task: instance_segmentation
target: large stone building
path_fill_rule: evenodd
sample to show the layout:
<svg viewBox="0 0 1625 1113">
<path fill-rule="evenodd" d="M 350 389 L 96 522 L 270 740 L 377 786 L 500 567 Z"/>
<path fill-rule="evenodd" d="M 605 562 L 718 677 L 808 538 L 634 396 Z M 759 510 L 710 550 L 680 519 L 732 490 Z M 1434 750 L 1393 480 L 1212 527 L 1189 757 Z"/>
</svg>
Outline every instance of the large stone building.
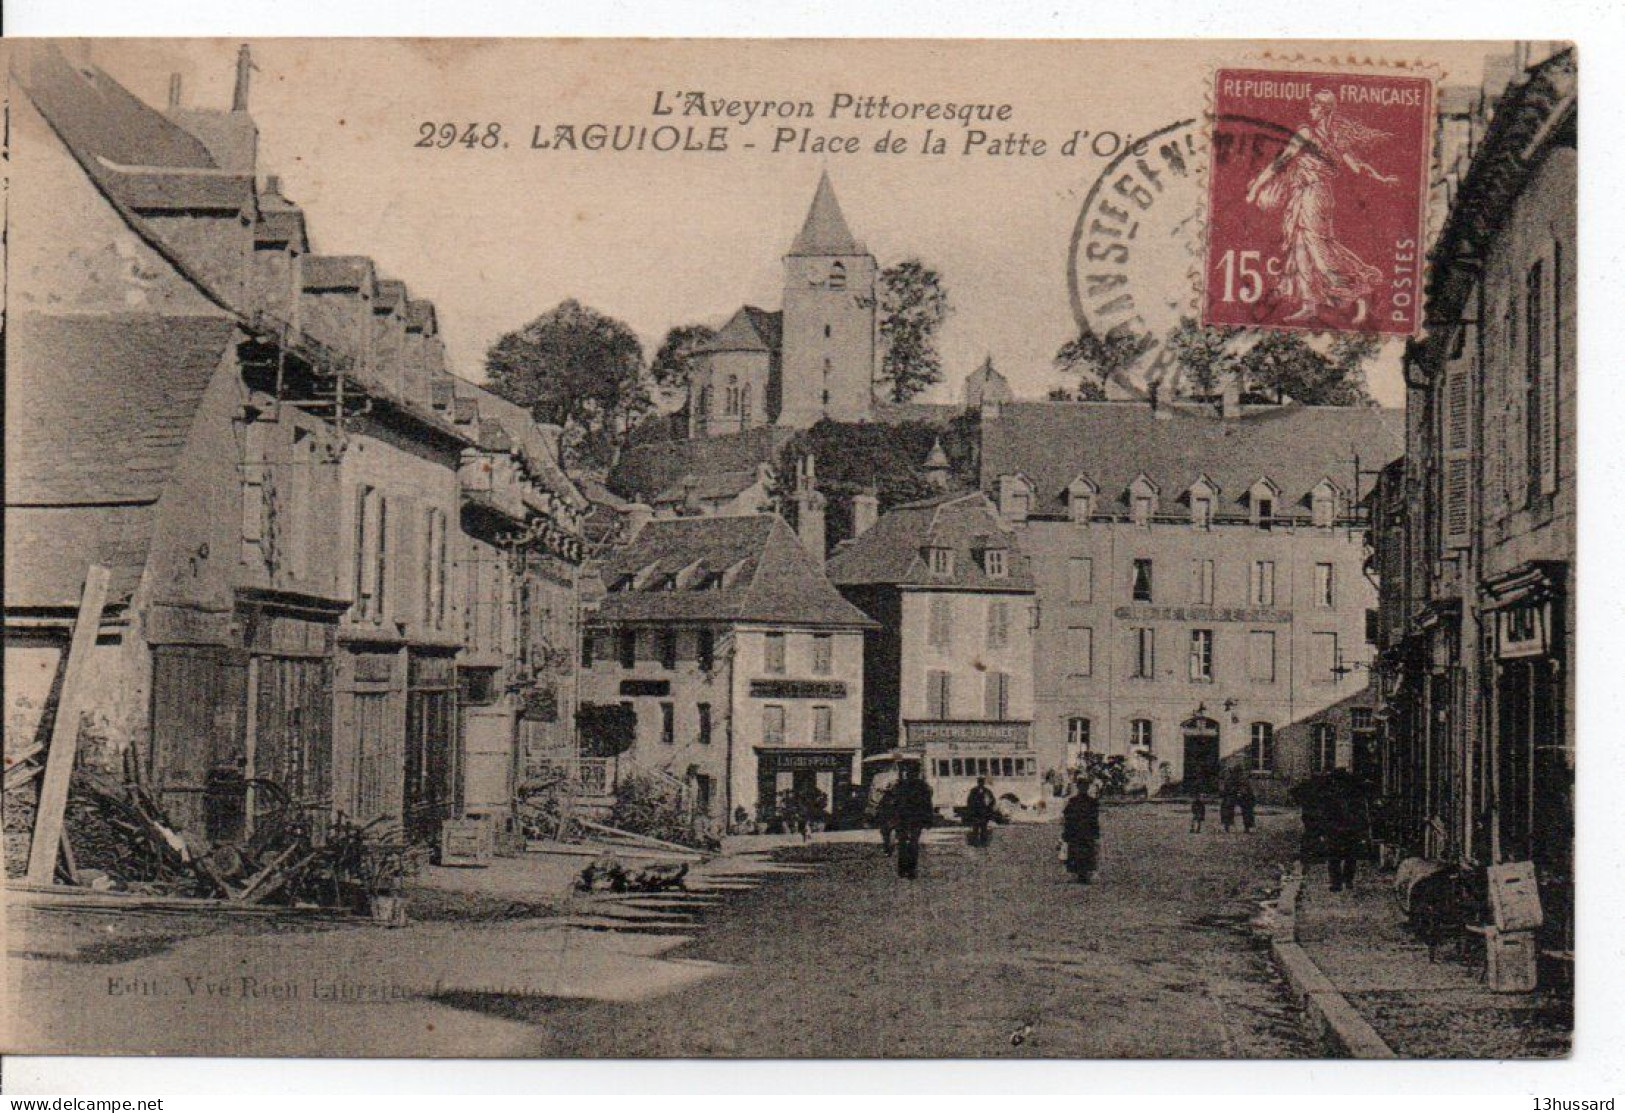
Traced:
<svg viewBox="0 0 1625 1113">
<path fill-rule="evenodd" d="M 556 437 L 516 408 L 446 372 L 434 308 L 360 257 L 313 254 L 304 215 L 274 180 L 259 181 L 244 54 L 230 110 L 182 108 L 176 82 L 168 113 L 141 103 L 94 65 L 41 45 L 15 54 L 8 256 L 5 661 L 8 754 L 49 727 L 68 629 L 90 564 L 109 568 L 111 585 L 81 739 L 87 760 L 117 768 L 129 752 L 175 822 L 212 841 L 242 838 L 270 797 L 245 781 L 271 780 L 321 822 L 338 814 L 365 821 L 388 815 L 421 838 L 452 814 L 506 812 L 527 766 L 571 751 L 578 521 L 585 504 L 558 466 Z"/>
<path fill-rule="evenodd" d="M 701 438 L 734 433 L 769 424 L 803 429 L 826 417 L 841 421 L 865 421 L 872 414 L 876 353 L 876 260 L 850 231 L 827 174 L 822 175 L 804 224 L 784 257 L 783 309 L 775 312 L 745 305 L 698 351 L 688 388 L 689 435 Z"/>
<path fill-rule="evenodd" d="M 1241 766 L 1256 776 L 1261 794 L 1284 787 L 1283 771 L 1308 764 L 1280 759 L 1283 729 L 1365 688 L 1373 649 L 1368 621 L 1377 593 L 1364 571 L 1366 529 L 1357 504 L 1371 473 L 1400 453 L 1402 414 L 1377 409 L 1286 406 L 1249 407 L 1218 419 L 1210 411 L 1114 402 L 1009 404 L 982 424 L 981 480 L 1030 561 L 1038 611 L 1034 643 L 1034 747 L 1046 772 L 1075 765 L 1084 751 L 1128 757 L 1131 773 L 1154 792 L 1170 781 L 1211 790 L 1226 767 Z M 1351 737 L 1335 741 L 1338 765 L 1354 763 Z"/>
<path fill-rule="evenodd" d="M 1378 529 L 1375 562 L 1382 578 L 1381 668 L 1384 790 L 1398 807 L 1385 838 L 1406 852 L 1477 865 L 1533 860 L 1540 877 L 1552 947 L 1572 951 L 1574 701 L 1577 386 L 1576 337 L 1577 62 L 1567 48 L 1532 65 L 1526 50 L 1508 87 L 1505 67 L 1489 67 L 1492 84 L 1445 100 L 1459 109 L 1441 132 L 1456 149 L 1440 152 L 1446 175 L 1434 192 L 1452 202 L 1431 259 L 1425 336 L 1407 350 L 1408 434 L 1405 462 L 1386 471 L 1375 501 Z"/>
<path fill-rule="evenodd" d="M 980 492 L 959 492 L 893 509 L 836 554 L 828 564 L 830 578 L 852 602 L 877 621 L 865 644 L 863 744 L 870 754 L 902 749 L 919 757 L 940 811 L 962 804 L 978 777 L 987 777 L 996 794 L 1034 804 L 1042 799 L 1039 762 L 1033 743 L 1034 584 L 1017 536 Z"/>
<path fill-rule="evenodd" d="M 636 714 L 635 736 L 619 775 L 639 769 L 682 783 L 714 831 L 774 820 L 781 792 L 816 786 L 832 809 L 843 807 L 858 780 L 863 700 L 863 634 L 874 623 L 842 598 L 790 528 L 775 515 L 745 517 L 695 517 L 647 522 L 598 569 L 604 591 L 585 616 L 581 682 L 582 703 L 629 705 Z"/>
</svg>

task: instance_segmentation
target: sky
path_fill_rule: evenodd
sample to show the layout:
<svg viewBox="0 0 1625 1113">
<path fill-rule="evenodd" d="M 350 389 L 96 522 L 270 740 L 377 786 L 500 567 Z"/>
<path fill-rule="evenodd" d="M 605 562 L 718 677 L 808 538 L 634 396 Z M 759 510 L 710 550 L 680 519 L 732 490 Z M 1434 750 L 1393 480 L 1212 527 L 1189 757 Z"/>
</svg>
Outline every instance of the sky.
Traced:
<svg viewBox="0 0 1625 1113">
<path fill-rule="evenodd" d="M 372 255 L 381 269 L 437 303 L 452 370 L 479 380 L 488 344 L 569 297 L 629 323 L 651 355 L 670 326 L 697 322 L 718 326 L 742 303 L 777 309 L 783 293 L 782 256 L 801 225 L 821 171 L 829 172 L 852 230 L 884 266 L 914 256 L 940 272 L 954 309 L 938 337 L 946 378 L 922 400 L 957 399 L 963 377 L 990 355 L 1020 396 L 1039 397 L 1061 382 L 1051 364 L 1056 348 L 1076 331 L 1068 293 L 1069 244 L 1083 201 L 1121 143 L 1202 113 L 1213 68 L 1259 58 L 1263 45 L 1225 42 L 723 41 L 683 40 L 271 40 L 254 41 L 250 107 L 260 129 L 260 173 L 281 175 L 285 194 L 304 207 L 316 252 Z M 182 74 L 184 103 L 192 107 L 229 106 L 238 42 L 219 40 L 103 40 L 92 46 L 91 58 L 149 104 L 164 105 L 171 71 Z M 579 142 L 589 124 L 694 127 L 698 145 L 713 143 L 711 128 L 726 127 L 727 152 L 535 149 L 533 135 L 552 143 L 561 124 L 574 125 Z M 1492 44 L 1361 44 L 1361 56 L 1428 65 L 1448 84 L 1477 84 Z M 841 95 L 903 102 L 1008 105 L 1007 119 L 976 123 L 855 118 L 851 107 L 829 118 Z M 1189 266 L 1150 253 L 1131 277 L 1145 301 L 1174 316 L 1195 297 Z M 693 92 L 706 102 L 812 102 L 815 119 L 682 115 Z M 1403 404 L 1397 342 L 1389 341 L 1371 370 L 1371 393 L 1387 406 Z M 1167 236 L 1201 205 L 1194 181 L 1147 217 L 1148 233 Z M 443 124 L 484 137 L 491 123 L 501 124 L 490 146 L 417 147 L 426 125 L 436 142 Z M 1021 135 L 1047 143 L 1044 155 L 992 152 Z M 801 150 L 801 130 L 836 145 L 856 140 L 858 152 Z M 1292 43 L 1294 54 L 1347 57 L 1349 45 Z M 947 144 L 940 156 L 919 151 L 928 127 Z M 902 153 L 874 153 L 887 134 L 910 145 Z M 798 129 L 782 150 L 773 151 L 780 127 Z M 966 154 L 971 126 L 987 137 Z M 1081 132 L 1076 153 L 1063 153 L 1064 141 Z"/>
</svg>

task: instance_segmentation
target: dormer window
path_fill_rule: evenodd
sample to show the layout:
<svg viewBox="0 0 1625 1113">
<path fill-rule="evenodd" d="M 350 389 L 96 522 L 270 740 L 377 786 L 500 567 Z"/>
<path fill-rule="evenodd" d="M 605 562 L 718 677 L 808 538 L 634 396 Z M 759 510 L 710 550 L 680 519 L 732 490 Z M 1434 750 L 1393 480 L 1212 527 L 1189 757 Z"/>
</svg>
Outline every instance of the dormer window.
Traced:
<svg viewBox="0 0 1625 1113">
<path fill-rule="evenodd" d="M 1031 513 L 1033 488 L 1031 482 L 1022 474 L 1000 476 L 999 481 L 999 513 L 1012 522 L 1025 522 Z"/>
<path fill-rule="evenodd" d="M 945 577 L 952 576 L 954 571 L 954 550 L 950 548 L 937 546 L 928 548 L 928 561 L 932 575 Z"/>
<path fill-rule="evenodd" d="M 1328 480 L 1323 480 L 1312 491 L 1310 497 L 1313 526 L 1320 528 L 1331 528 L 1335 523 L 1338 509 L 1339 493 L 1336 487 Z"/>
<path fill-rule="evenodd" d="M 831 268 L 828 283 L 828 289 L 837 291 L 846 289 L 847 281 L 847 276 L 844 264 L 840 262 L 834 262 Z"/>
<path fill-rule="evenodd" d="M 1066 490 L 1066 499 L 1069 518 L 1074 521 L 1088 522 L 1094 515 L 1098 489 L 1094 483 L 1086 477 L 1080 475 L 1069 484 Z"/>
<path fill-rule="evenodd" d="M 1191 520 L 1193 527 L 1199 530 L 1208 530 L 1212 526 L 1219 489 L 1206 475 L 1202 475 L 1190 488 L 1187 493 L 1190 509 Z"/>
<path fill-rule="evenodd" d="M 1280 491 L 1268 478 L 1264 477 L 1254 484 L 1249 493 L 1249 500 L 1254 524 L 1259 528 L 1265 530 L 1271 529 L 1274 522 L 1276 505 Z"/>
<path fill-rule="evenodd" d="M 1008 574 L 1007 569 L 1006 550 L 1002 548 L 988 548 L 984 554 L 984 567 L 986 574 L 989 578 L 1005 578 Z"/>
<path fill-rule="evenodd" d="M 1130 485 L 1128 493 L 1132 519 L 1136 525 L 1148 527 L 1156 514 L 1159 492 L 1158 488 L 1143 472 Z"/>
</svg>

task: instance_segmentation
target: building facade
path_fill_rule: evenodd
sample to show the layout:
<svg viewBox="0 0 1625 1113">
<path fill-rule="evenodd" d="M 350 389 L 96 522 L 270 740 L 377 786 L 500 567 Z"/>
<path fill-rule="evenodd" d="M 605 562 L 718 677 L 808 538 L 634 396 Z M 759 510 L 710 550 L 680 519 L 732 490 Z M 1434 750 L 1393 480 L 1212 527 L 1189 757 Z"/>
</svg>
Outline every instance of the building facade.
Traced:
<svg viewBox="0 0 1625 1113">
<path fill-rule="evenodd" d="M 20 228 L 8 247 L 28 286 L 8 321 L 6 662 L 8 745 L 47 729 L 67 631 L 90 563 L 113 573 L 86 752 L 116 769 L 131 754 L 175 823 L 214 842 L 238 839 L 284 794 L 317 820 L 388 818 L 419 839 L 470 804 L 510 806 L 513 791 L 469 794 L 459 671 L 477 655 L 464 619 L 471 469 L 481 461 L 508 465 L 500 547 L 510 567 L 550 562 L 553 655 L 540 671 L 511 640 L 496 652 L 504 700 L 520 703 L 535 685 L 573 685 L 576 535 L 585 503 L 556 465 L 556 445 L 526 415 L 446 372 L 433 308 L 361 257 L 313 255 L 303 214 L 274 179 L 258 180 L 245 53 L 230 111 L 181 107 L 177 84 L 168 113 L 143 105 L 93 65 L 44 45 L 18 57 L 13 155 L 22 165 L 11 200 Z M 522 741 L 516 731 L 499 740 L 510 770 Z"/>
<path fill-rule="evenodd" d="M 918 756 L 941 812 L 962 804 L 979 777 L 986 777 L 996 794 L 1033 805 L 1043 800 L 1038 757 L 1033 745 L 1034 583 L 1018 539 L 981 492 L 962 492 L 895 508 L 837 552 L 828 565 L 829 575 L 845 596 L 877 622 L 865 645 L 864 743 L 870 755 L 899 750 Z"/>
<path fill-rule="evenodd" d="M 983 423 L 982 482 L 1030 560 L 1038 613 L 1034 642 L 1034 745 L 1045 772 L 1062 774 L 1089 753 L 1127 757 L 1131 778 L 1153 793 L 1170 784 L 1209 792 L 1229 767 L 1249 771 L 1261 796 L 1287 789 L 1287 772 L 1309 764 L 1280 754 L 1287 727 L 1358 692 L 1368 684 L 1375 587 L 1364 575 L 1365 524 L 1357 504 L 1363 476 L 1399 453 L 1400 414 L 1373 409 L 1253 406 L 1227 417 L 1138 403 L 1012 403 Z"/>
<path fill-rule="evenodd" d="M 1532 63 L 1527 52 L 1515 60 L 1513 79 L 1460 97 L 1441 192 L 1450 202 L 1431 260 L 1426 334 L 1406 351 L 1409 417 L 1405 465 L 1385 474 L 1375 504 L 1380 528 L 1374 557 L 1383 574 L 1381 712 L 1385 790 L 1396 810 L 1388 839 L 1403 851 L 1474 866 L 1533 860 L 1541 880 L 1551 933 L 1565 936 L 1572 899 L 1575 602 L 1577 65 L 1571 50 Z"/>
<path fill-rule="evenodd" d="M 863 707 L 863 635 L 870 619 L 844 601 L 789 527 L 774 515 L 675 519 L 648 522 L 597 569 L 605 591 L 589 610 L 583 643 L 580 693 L 583 703 L 626 704 L 636 713 L 635 735 L 622 760 L 624 776 L 636 769 L 673 779 L 691 794 L 695 809 L 718 832 L 774 820 L 782 792 L 816 787 L 831 809 L 840 809 L 858 779 Z"/>
</svg>

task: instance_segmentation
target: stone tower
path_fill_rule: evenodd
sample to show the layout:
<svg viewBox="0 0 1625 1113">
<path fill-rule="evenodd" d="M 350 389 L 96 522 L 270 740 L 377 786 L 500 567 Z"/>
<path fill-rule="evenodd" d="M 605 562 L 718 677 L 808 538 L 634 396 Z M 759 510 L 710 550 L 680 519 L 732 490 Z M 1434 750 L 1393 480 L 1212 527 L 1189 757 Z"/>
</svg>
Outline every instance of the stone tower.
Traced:
<svg viewBox="0 0 1625 1113">
<path fill-rule="evenodd" d="M 821 176 L 808 216 L 784 260 L 785 288 L 783 303 L 782 390 L 778 425 L 809 427 L 825 416 L 842 421 L 861 421 L 871 418 L 876 358 L 875 323 L 876 261 L 849 230 L 827 174 Z"/>
</svg>

